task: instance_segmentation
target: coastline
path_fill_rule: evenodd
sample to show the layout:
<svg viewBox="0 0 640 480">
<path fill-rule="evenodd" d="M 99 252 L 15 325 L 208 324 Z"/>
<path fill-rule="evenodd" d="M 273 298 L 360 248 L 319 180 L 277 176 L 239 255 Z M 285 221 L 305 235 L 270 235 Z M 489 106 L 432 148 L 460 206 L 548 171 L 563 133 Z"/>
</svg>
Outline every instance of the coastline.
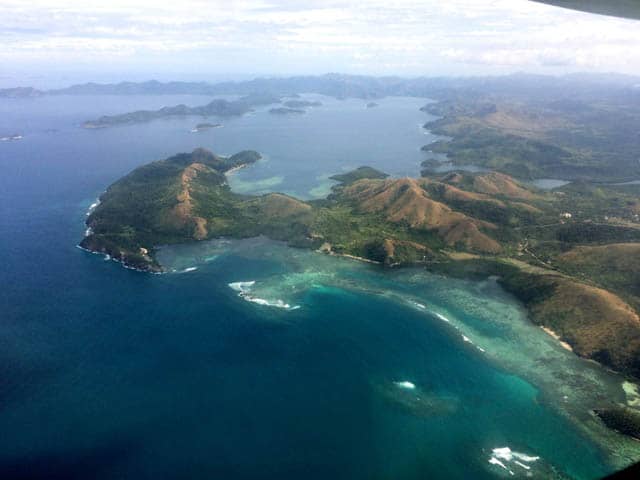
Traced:
<svg viewBox="0 0 640 480">
<path fill-rule="evenodd" d="M 341 257 L 350 259 L 366 263 L 378 265 L 382 265 L 382 262 L 377 261 L 349 254 L 341 253 L 337 253 L 332 251 L 328 252 L 324 252 L 321 250 L 316 250 L 316 252 L 331 256 L 337 257 Z"/>
<path fill-rule="evenodd" d="M 230 169 L 223 173 L 226 175 L 231 175 L 240 170 L 248 166 L 248 164 L 241 164 L 243 165 L 239 165 Z"/>
<path fill-rule="evenodd" d="M 419 268 L 386 269 L 366 268 L 365 264 L 372 262 L 343 255 L 318 255 L 318 250 L 304 249 L 292 261 L 293 272 L 261 278 L 263 293 L 261 297 L 279 299 L 294 304 L 288 295 L 302 295 L 304 290 L 318 285 L 382 297 L 426 315 L 425 323 L 441 322 L 451 326 L 450 333 L 462 342 L 461 347 L 483 356 L 489 364 L 504 369 L 528 382 L 540 391 L 536 402 L 557 412 L 585 436 L 597 443 L 603 454 L 618 469 L 640 459 L 640 443 L 609 428 L 590 411 L 623 400 L 622 384 L 624 376 L 592 361 L 586 360 L 547 338 L 551 336 L 532 322 L 528 313 L 518 307 L 495 316 L 494 309 L 483 312 L 477 300 L 485 291 L 472 289 L 469 297 L 460 297 L 464 284 L 472 280 L 452 277 L 448 280 L 435 273 Z M 245 238 L 232 248 L 234 255 L 251 259 L 262 258 L 262 242 L 257 243 Z M 268 257 L 286 267 L 290 258 L 289 248 L 284 242 L 270 241 L 265 238 Z M 194 243 L 192 248 L 181 250 L 185 264 L 194 265 L 193 259 L 203 255 Z M 465 319 L 465 312 L 478 314 L 483 326 Z M 493 324 L 499 331 L 508 332 L 505 337 L 491 334 Z M 353 261 L 344 262 L 330 257 L 345 257 Z M 510 296 L 517 305 L 521 305 L 517 298 Z M 170 260 L 167 269 L 173 265 Z M 452 287 L 438 287 L 445 284 Z"/>
<path fill-rule="evenodd" d="M 541 329 L 546 333 L 553 338 L 558 341 L 559 345 L 563 348 L 573 353 L 575 353 L 571 345 L 561 339 L 561 336 L 559 335 L 550 328 L 545 326 L 540 326 Z"/>
<path fill-rule="evenodd" d="M 93 255 L 102 255 L 105 262 L 106 261 L 113 261 L 121 265 L 125 269 L 143 273 L 158 275 L 162 275 L 168 273 L 163 267 L 162 270 L 143 269 L 135 267 L 126 262 L 125 260 L 114 257 L 108 253 L 103 251 L 92 250 L 88 248 L 84 247 L 80 244 L 77 244 L 76 247 L 77 248 Z"/>
</svg>

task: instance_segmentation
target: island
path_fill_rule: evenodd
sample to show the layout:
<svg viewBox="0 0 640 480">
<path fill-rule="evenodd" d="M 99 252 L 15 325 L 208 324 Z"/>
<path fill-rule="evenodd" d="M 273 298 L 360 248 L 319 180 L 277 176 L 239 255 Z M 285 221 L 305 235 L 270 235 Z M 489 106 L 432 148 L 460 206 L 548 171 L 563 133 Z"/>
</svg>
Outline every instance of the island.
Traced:
<svg viewBox="0 0 640 480">
<path fill-rule="evenodd" d="M 194 133 L 222 127 L 222 124 L 218 123 L 210 123 L 206 122 L 204 123 L 200 123 L 195 126 L 191 131 L 194 132 Z"/>
<path fill-rule="evenodd" d="M 273 108 L 269 110 L 269 114 L 280 115 L 301 114 L 305 114 L 306 112 L 305 110 L 301 109 L 283 107 L 279 107 L 277 108 Z"/>
<path fill-rule="evenodd" d="M 45 93 L 32 87 L 14 87 L 12 88 L 0 89 L 0 98 L 29 98 L 40 97 Z"/>
<path fill-rule="evenodd" d="M 361 166 L 349 172 L 342 174 L 337 174 L 330 177 L 330 179 L 337 181 L 341 183 L 346 184 L 352 183 L 358 180 L 365 179 L 383 179 L 389 176 L 385 173 L 371 167 L 365 166 Z"/>
<path fill-rule="evenodd" d="M 318 101 L 296 100 L 288 100 L 283 103 L 284 106 L 289 108 L 298 109 L 310 107 L 315 107 L 322 106 L 322 103 Z"/>
<path fill-rule="evenodd" d="M 249 112 L 256 106 L 280 102 L 280 98 L 269 94 L 253 94 L 242 97 L 237 100 L 215 99 L 205 105 L 192 107 L 183 104 L 170 107 L 164 107 L 158 110 L 141 110 L 122 114 L 103 116 L 97 119 L 84 122 L 82 126 L 88 129 L 94 129 L 110 127 L 125 124 L 130 124 L 150 121 L 163 118 L 171 117 L 200 116 L 204 117 L 215 116 L 221 117 L 240 116 Z"/>
<path fill-rule="evenodd" d="M 339 182 L 326 199 L 307 202 L 277 192 L 258 196 L 234 194 L 224 174 L 259 160 L 258 152 L 247 151 L 223 158 L 202 148 L 141 166 L 109 187 L 101 197 L 99 205 L 87 216 L 87 233 L 80 247 L 109 255 L 131 268 L 152 272 L 164 271 L 155 256 L 158 246 L 223 237 L 244 238 L 261 235 L 328 254 L 363 259 L 387 269 L 416 264 L 435 272 L 468 278 L 497 277 L 504 288 L 520 299 L 535 322 L 579 355 L 636 378 L 640 378 L 640 319 L 637 313 L 640 303 L 640 267 L 640 230 L 627 220 L 640 212 L 640 201 L 631 186 L 566 186 L 560 191 L 540 191 L 500 172 L 457 172 L 413 178 L 391 178 L 369 166 L 332 177 Z M 613 405 L 598 405 L 599 411 L 612 411 Z M 601 415 L 605 418 L 619 419 L 619 415 Z M 610 270 L 612 264 L 623 268 Z"/>
</svg>

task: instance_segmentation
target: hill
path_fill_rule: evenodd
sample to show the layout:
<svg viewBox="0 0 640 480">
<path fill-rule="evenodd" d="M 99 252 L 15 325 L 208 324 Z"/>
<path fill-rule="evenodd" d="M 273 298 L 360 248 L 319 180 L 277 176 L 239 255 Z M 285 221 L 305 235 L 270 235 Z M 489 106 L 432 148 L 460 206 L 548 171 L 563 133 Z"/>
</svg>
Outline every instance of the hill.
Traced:
<svg viewBox="0 0 640 480">
<path fill-rule="evenodd" d="M 225 172 L 255 162 L 260 154 L 249 151 L 226 157 L 220 157 L 203 149 L 197 149 L 189 154 L 181 154 L 140 167 L 110 186 L 102 196 L 100 204 L 86 219 L 90 234 L 82 241 L 82 246 L 91 250 L 102 251 L 136 268 L 160 270 L 153 257 L 154 247 L 163 244 L 225 236 L 243 237 L 261 234 L 307 246 L 329 245 L 325 250 L 367 258 L 389 264 L 410 263 L 432 257 L 447 248 L 478 253 L 498 254 L 504 249 L 499 239 L 506 223 L 518 223 L 517 216 L 510 213 L 519 210 L 504 192 L 520 201 L 537 197 L 505 176 L 487 174 L 477 177 L 462 176 L 439 179 L 387 179 L 387 175 L 367 166 L 331 178 L 340 182 L 327 199 L 310 203 L 302 202 L 286 195 L 242 196 L 231 191 L 226 181 Z M 473 189 L 489 191 L 496 181 L 500 189 L 499 194 L 479 193 Z M 502 216 L 490 212 L 503 211 Z"/>
<path fill-rule="evenodd" d="M 490 230 L 497 228 L 493 224 L 472 218 L 464 214 L 454 211 L 450 207 L 431 198 L 420 180 L 405 178 L 394 180 L 360 180 L 346 187 L 342 193 L 343 198 L 353 203 L 359 212 L 368 213 L 382 213 L 387 221 L 403 225 L 412 230 L 436 231 L 447 246 L 457 246 L 464 249 L 495 253 L 502 249 L 497 242 L 486 235 L 480 229 Z"/>
<path fill-rule="evenodd" d="M 292 198 L 276 194 L 253 198 L 233 194 L 226 182 L 225 171 L 252 164 L 261 157 L 256 151 L 244 151 L 229 157 L 221 157 L 203 149 L 197 149 L 189 154 L 181 154 L 140 167 L 110 186 L 100 199 L 100 203 L 87 218 L 88 233 L 80 245 L 86 249 L 105 253 L 131 267 L 144 270 L 161 271 L 161 267 L 154 258 L 154 250 L 158 245 L 204 239 L 224 235 L 241 237 L 268 234 L 274 237 L 294 238 L 297 219 L 309 211 L 309 206 Z"/>
<path fill-rule="evenodd" d="M 349 184 L 361 179 L 383 179 L 388 177 L 388 175 L 375 169 L 371 167 L 365 166 L 361 166 L 347 173 L 341 174 L 337 174 L 330 177 L 330 179 L 337 181 L 344 184 Z"/>
<path fill-rule="evenodd" d="M 640 243 L 614 243 L 610 244 L 592 246 L 584 245 L 575 247 L 557 257 L 557 263 L 563 271 L 579 277 L 597 279 L 597 283 L 615 291 L 619 292 L 640 311 Z"/>
</svg>

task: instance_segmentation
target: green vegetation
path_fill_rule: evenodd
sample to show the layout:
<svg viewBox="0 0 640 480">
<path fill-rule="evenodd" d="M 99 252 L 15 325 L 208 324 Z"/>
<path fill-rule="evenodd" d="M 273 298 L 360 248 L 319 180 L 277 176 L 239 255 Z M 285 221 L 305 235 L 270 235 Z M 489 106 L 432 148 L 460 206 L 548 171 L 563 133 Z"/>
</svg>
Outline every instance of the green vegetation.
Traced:
<svg viewBox="0 0 640 480">
<path fill-rule="evenodd" d="M 210 205 L 214 205 L 222 221 L 233 224 L 234 212 L 231 206 L 236 196 L 230 192 L 223 172 L 253 163 L 261 157 L 257 152 L 245 151 L 229 157 L 219 157 L 203 149 L 198 149 L 190 154 L 178 154 L 168 159 L 151 163 L 138 168 L 109 187 L 101 197 L 101 204 L 88 216 L 87 223 L 92 232 L 81 242 L 81 246 L 90 250 L 104 252 L 132 267 L 157 271 L 162 269 L 153 258 L 153 246 L 180 242 L 194 235 L 198 228 L 199 217 L 193 215 L 194 206 L 189 188 L 192 178 L 199 177 L 195 195 L 199 197 L 207 197 Z"/>
<path fill-rule="evenodd" d="M 388 177 L 388 175 L 375 169 L 371 167 L 366 166 L 362 166 L 350 172 L 343 174 L 339 174 L 331 176 L 330 179 L 335 180 L 341 183 L 345 184 L 349 184 L 362 179 L 383 179 Z"/>
<path fill-rule="evenodd" d="M 611 243 L 600 245 L 587 245 L 577 246 L 558 256 L 555 260 L 559 269 L 577 278 L 590 279 L 596 279 L 598 284 L 612 291 L 617 292 L 640 312 L 640 243 Z"/>
</svg>

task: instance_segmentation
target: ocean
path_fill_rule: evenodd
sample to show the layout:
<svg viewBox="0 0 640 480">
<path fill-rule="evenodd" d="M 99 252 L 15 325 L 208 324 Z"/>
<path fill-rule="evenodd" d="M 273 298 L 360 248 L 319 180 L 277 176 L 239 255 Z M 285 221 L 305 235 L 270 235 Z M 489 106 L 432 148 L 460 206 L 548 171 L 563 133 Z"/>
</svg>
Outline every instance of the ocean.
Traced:
<svg viewBox="0 0 640 480">
<path fill-rule="evenodd" d="M 109 184 L 139 165 L 202 146 L 222 155 L 253 148 L 265 155 L 261 162 L 231 175 L 231 188 L 247 193 L 282 191 L 305 199 L 324 197 L 332 185 L 329 176 L 366 164 L 396 176 L 417 175 L 424 156 L 419 147 L 436 139 L 420 126 L 431 118 L 419 110 L 425 99 L 387 98 L 368 110 L 361 99 L 338 100 L 307 95 L 324 103 L 302 116 L 273 116 L 265 106 L 242 118 L 213 119 L 224 127 L 192 134 L 197 118 L 170 119 L 100 130 L 84 130 L 78 125 L 101 115 L 177 104 L 202 105 L 211 99 L 193 96 L 64 96 L 0 100 L 0 136 L 22 134 L 22 139 L 0 143 L 0 478 L 77 478 L 372 479 L 597 478 L 639 457 L 637 445 L 602 427 L 588 411 L 605 398 L 625 401 L 621 377 L 574 356 L 526 319 L 526 311 L 491 278 L 480 282 L 448 278 L 417 269 L 386 270 L 378 266 L 293 248 L 261 238 L 239 241 L 219 240 L 162 248 L 158 257 L 171 273 L 156 275 L 135 272 L 75 247 L 83 235 L 86 210 Z"/>
</svg>

